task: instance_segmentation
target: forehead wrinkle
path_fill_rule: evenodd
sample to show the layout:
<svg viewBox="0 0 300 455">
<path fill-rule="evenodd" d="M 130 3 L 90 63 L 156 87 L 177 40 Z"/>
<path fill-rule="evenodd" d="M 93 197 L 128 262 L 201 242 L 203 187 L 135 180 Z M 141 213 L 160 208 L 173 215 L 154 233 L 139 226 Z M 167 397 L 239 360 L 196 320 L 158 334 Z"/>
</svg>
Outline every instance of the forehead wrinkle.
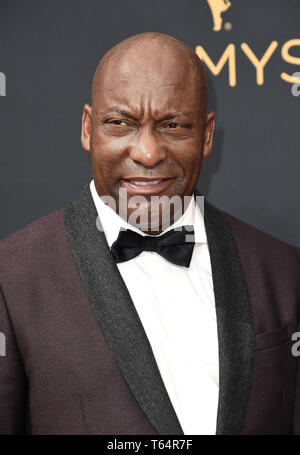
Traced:
<svg viewBox="0 0 300 455">
<path fill-rule="evenodd" d="M 193 99 L 193 93 L 186 93 L 185 99 L 183 100 L 174 96 L 173 89 L 170 95 L 162 93 L 161 95 L 160 90 L 155 90 L 153 96 L 151 92 L 143 93 L 134 99 L 125 95 L 126 91 L 122 90 L 118 91 L 113 90 L 109 90 L 109 95 L 103 92 L 101 97 L 93 106 L 93 110 L 95 114 L 104 115 L 109 112 L 125 111 L 134 118 L 141 119 L 149 115 L 156 119 L 162 118 L 168 115 L 176 115 L 179 113 L 183 114 L 188 112 L 190 117 L 193 115 L 197 115 L 200 109 L 196 102 Z M 170 87 L 175 86 L 174 84 L 169 84 Z"/>
<path fill-rule="evenodd" d="M 128 116 L 139 119 L 140 118 L 142 113 L 143 113 L 143 108 L 141 111 L 140 107 L 134 107 L 131 103 L 131 105 L 124 101 L 117 103 L 114 100 L 112 103 L 108 103 L 108 105 L 104 107 L 104 103 L 100 105 L 102 106 L 94 105 L 93 106 L 93 112 L 97 115 L 105 115 L 109 113 L 118 113 L 121 115 Z"/>
</svg>

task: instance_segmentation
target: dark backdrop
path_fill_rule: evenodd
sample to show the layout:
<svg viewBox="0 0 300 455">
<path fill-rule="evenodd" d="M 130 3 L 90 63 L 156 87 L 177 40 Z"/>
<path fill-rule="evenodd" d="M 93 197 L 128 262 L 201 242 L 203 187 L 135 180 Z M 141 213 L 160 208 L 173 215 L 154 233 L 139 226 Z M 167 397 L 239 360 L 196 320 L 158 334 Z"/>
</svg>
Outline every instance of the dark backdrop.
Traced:
<svg viewBox="0 0 300 455">
<path fill-rule="evenodd" d="M 64 205 L 78 193 L 84 183 L 91 180 L 89 154 L 81 149 L 80 130 L 82 107 L 85 102 L 90 102 L 90 88 L 93 71 L 102 55 L 116 43 L 134 34 L 149 31 L 157 31 L 173 35 L 193 48 L 201 45 L 212 60 L 216 64 L 229 44 L 233 44 L 236 55 L 236 86 L 230 87 L 228 80 L 228 63 L 217 76 L 209 70 L 209 107 L 217 113 L 217 126 L 213 154 L 205 160 L 198 186 L 211 203 L 249 223 L 289 243 L 300 246 L 299 229 L 300 225 L 299 198 L 300 191 L 298 134 L 300 127 L 300 98 L 291 94 L 291 84 L 281 79 L 281 73 L 292 74 L 300 69 L 300 0 L 232 0 L 230 9 L 223 13 L 222 30 L 214 31 L 211 11 L 206 0 L 115 0 L 111 2 L 96 0 L 0 0 L 0 71 L 6 75 L 6 96 L 0 96 L 0 239 L 33 220 Z M 246 43 L 260 60 L 273 40 L 279 44 L 264 69 L 264 84 L 257 85 L 255 68 L 241 48 L 241 43 Z M 282 57 L 282 46 L 291 40 L 299 40 L 287 52 L 296 59 L 292 63 Z"/>
</svg>

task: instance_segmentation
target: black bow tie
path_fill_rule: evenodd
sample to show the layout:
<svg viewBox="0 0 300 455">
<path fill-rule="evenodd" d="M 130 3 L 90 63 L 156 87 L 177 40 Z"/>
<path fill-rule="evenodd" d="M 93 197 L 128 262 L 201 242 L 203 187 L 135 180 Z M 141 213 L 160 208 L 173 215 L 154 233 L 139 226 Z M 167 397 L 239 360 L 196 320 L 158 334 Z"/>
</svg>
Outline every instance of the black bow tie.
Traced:
<svg viewBox="0 0 300 455">
<path fill-rule="evenodd" d="M 111 250 L 113 256 L 117 263 L 127 261 L 139 255 L 144 251 L 156 252 L 169 261 L 180 266 L 189 267 L 192 256 L 194 245 L 194 231 L 192 226 L 183 226 L 180 231 L 171 230 L 160 236 L 143 236 L 131 230 L 120 230 L 118 238 L 112 245 Z"/>
</svg>

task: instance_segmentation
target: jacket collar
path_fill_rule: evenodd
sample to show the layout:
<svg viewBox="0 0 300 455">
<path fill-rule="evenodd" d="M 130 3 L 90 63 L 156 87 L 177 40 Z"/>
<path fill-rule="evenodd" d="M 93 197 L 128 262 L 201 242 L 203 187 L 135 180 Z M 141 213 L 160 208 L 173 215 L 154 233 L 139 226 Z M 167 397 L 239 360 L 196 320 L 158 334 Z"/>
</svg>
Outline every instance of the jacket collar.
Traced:
<svg viewBox="0 0 300 455">
<path fill-rule="evenodd" d="M 88 297 L 100 326 L 109 345 L 113 352 L 122 373 L 137 401 L 158 433 L 166 435 L 182 435 L 183 432 L 159 372 L 152 350 L 129 293 L 111 254 L 104 234 L 96 225 L 97 211 L 87 183 L 78 196 L 64 210 L 65 227 L 71 250 Z M 211 260 L 216 306 L 219 346 L 219 400 L 217 422 L 217 434 L 237 434 L 241 432 L 250 389 L 254 355 L 254 331 L 248 292 L 233 234 L 222 212 L 205 201 L 204 208 L 204 218 Z"/>
<path fill-rule="evenodd" d="M 241 434 L 251 386 L 254 361 L 255 337 L 254 323 L 246 281 L 241 264 L 235 239 L 229 225 L 222 212 L 205 200 L 205 220 L 212 270 L 218 330 L 219 356 L 219 399 L 217 419 L 217 434 Z"/>
</svg>

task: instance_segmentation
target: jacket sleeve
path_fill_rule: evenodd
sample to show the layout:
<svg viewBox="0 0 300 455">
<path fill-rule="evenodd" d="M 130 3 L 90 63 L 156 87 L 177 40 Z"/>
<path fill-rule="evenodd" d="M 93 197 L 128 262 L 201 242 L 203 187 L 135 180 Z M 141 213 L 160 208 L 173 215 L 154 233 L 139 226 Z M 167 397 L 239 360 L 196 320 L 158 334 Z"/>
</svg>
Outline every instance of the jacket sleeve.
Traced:
<svg viewBox="0 0 300 455">
<path fill-rule="evenodd" d="M 3 292 L 0 286 L 0 434 L 26 434 L 28 429 L 27 412 L 27 380 L 14 333 Z"/>
</svg>

